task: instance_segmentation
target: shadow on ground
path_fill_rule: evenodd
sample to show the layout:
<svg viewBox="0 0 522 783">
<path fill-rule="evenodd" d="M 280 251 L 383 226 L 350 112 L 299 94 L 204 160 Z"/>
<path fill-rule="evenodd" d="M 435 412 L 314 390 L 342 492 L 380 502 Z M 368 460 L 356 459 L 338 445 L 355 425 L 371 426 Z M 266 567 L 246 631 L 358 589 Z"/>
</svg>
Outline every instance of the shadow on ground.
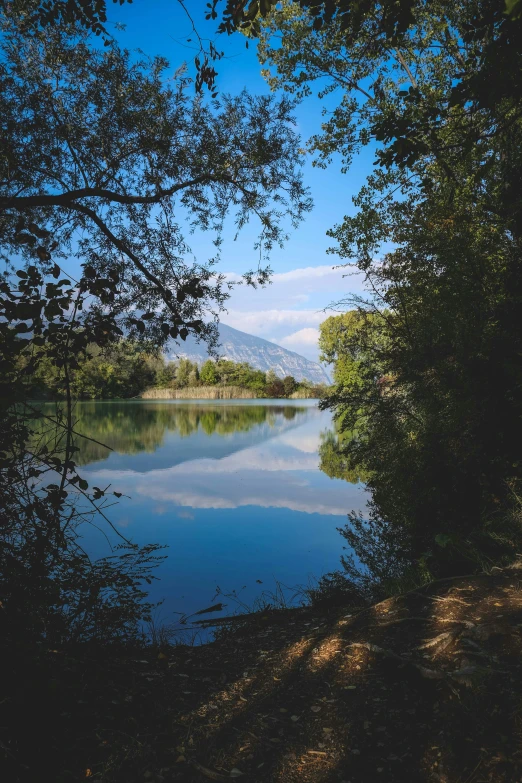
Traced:
<svg viewBox="0 0 522 783">
<path fill-rule="evenodd" d="M 184 781 L 188 783 L 239 778 L 254 783 L 396 783 L 472 783 L 522 780 L 522 570 L 514 568 L 488 576 L 466 577 L 439 582 L 358 612 L 338 609 L 325 614 L 310 610 L 292 610 L 251 618 L 212 644 L 196 648 L 183 647 L 134 657 L 72 656 L 59 651 L 44 654 L 39 675 L 27 671 L 23 682 L 14 682 L 3 705 L 12 719 L 1 736 L 11 780 L 102 781 Z"/>
</svg>

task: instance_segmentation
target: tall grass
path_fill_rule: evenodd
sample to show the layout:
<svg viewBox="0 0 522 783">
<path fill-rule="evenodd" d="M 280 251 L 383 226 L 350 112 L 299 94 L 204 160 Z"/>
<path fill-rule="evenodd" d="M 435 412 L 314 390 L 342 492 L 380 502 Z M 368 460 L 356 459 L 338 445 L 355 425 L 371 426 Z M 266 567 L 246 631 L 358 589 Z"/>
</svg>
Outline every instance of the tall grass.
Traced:
<svg viewBox="0 0 522 783">
<path fill-rule="evenodd" d="M 249 399 L 253 399 L 257 398 L 256 393 L 248 389 L 236 386 L 202 386 L 200 387 L 189 387 L 181 389 L 157 388 L 151 388 L 142 393 L 142 399 Z"/>
</svg>

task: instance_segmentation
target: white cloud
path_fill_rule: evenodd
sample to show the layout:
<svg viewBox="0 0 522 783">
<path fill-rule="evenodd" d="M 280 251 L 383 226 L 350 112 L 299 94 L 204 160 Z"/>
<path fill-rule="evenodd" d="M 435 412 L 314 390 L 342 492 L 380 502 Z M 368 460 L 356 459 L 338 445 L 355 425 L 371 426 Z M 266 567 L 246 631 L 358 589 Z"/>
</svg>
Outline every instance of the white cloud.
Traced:
<svg viewBox="0 0 522 783">
<path fill-rule="evenodd" d="M 305 428 L 301 428 L 296 431 L 291 431 L 278 437 L 277 442 L 291 447 L 303 452 L 311 454 L 315 454 L 318 452 L 320 444 L 320 435 L 316 432 L 307 432 Z"/>
<path fill-rule="evenodd" d="M 289 327 L 293 328 L 301 326 L 319 325 L 326 317 L 324 312 L 313 310 L 303 310 L 273 309 L 254 312 L 247 312 L 230 309 L 222 321 L 233 327 L 265 338 L 273 333 L 279 327 Z"/>
<path fill-rule="evenodd" d="M 333 276 L 340 280 L 347 270 L 340 269 L 330 265 L 321 265 L 314 267 L 310 266 L 296 269 L 285 272 L 276 272 L 271 276 L 272 284 L 289 282 L 293 282 L 297 280 L 304 281 L 312 279 L 323 278 Z M 242 276 L 234 272 L 225 273 L 225 277 L 232 282 L 238 282 L 242 280 Z"/>
<path fill-rule="evenodd" d="M 311 327 L 307 327 L 292 333 L 276 341 L 282 346 L 298 352 L 304 348 L 308 348 L 311 347 L 317 349 L 319 336 L 319 330 Z"/>
<path fill-rule="evenodd" d="M 231 309 L 246 311 L 280 308 L 287 309 L 288 305 L 295 306 L 313 300 L 313 305 L 317 304 L 317 310 L 322 309 L 332 302 L 352 293 L 361 293 L 363 289 L 363 278 L 361 274 L 353 275 L 350 270 L 335 268 L 329 265 L 322 265 L 315 267 L 299 268 L 286 272 L 272 274 L 271 283 L 265 287 L 254 289 L 250 286 L 242 285 L 235 286 L 229 301 Z M 242 279 L 237 273 L 227 273 L 226 278 L 231 282 L 238 282 Z"/>
<path fill-rule="evenodd" d="M 354 293 L 363 293 L 363 279 L 361 275 L 353 275 L 352 270 L 335 268 L 330 265 L 318 265 L 299 268 L 273 274 L 271 283 L 264 288 L 253 289 L 244 285 L 235 286 L 228 302 L 227 312 L 223 314 L 222 321 L 237 329 L 272 341 L 317 361 L 318 356 L 316 332 L 319 325 L 329 314 L 327 309 L 330 304 Z M 226 279 L 233 281 L 241 280 L 240 276 L 229 272 Z"/>
<path fill-rule="evenodd" d="M 319 278 L 332 277 L 339 279 L 346 273 L 346 270 L 339 269 L 329 265 L 320 265 L 322 266 L 300 268 L 282 273 L 275 273 L 273 276 L 274 283 L 281 282 L 293 282 L 298 280 L 302 281 L 315 280 Z"/>
</svg>

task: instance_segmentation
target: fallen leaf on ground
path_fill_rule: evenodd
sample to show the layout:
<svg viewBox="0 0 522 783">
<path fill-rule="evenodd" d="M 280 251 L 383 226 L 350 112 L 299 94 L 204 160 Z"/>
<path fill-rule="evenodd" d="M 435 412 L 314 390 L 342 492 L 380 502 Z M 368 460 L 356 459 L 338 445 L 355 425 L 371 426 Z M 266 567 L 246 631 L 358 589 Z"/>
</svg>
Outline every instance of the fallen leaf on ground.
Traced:
<svg viewBox="0 0 522 783">
<path fill-rule="evenodd" d="M 208 778 L 219 781 L 228 779 L 227 777 L 208 768 L 202 765 L 195 761 L 193 761 L 192 764 L 198 771 Z"/>
</svg>

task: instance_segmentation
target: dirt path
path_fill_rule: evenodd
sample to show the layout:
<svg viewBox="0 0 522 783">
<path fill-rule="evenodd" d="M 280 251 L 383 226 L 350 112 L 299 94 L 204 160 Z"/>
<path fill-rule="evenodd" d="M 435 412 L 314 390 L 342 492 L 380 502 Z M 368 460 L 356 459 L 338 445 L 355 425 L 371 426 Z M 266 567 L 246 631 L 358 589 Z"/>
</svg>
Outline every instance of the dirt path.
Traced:
<svg viewBox="0 0 522 783">
<path fill-rule="evenodd" d="M 522 782 L 522 571 L 515 568 L 491 575 L 441 582 L 353 614 L 338 610 L 330 615 L 301 609 L 256 617 L 211 645 L 197 648 L 177 648 L 159 657 L 108 661 L 103 667 L 83 664 L 83 703 L 56 708 L 57 731 L 67 749 L 69 776 L 48 779 L 106 781 L 193 781 L 242 779 L 254 783 L 422 783 L 479 783 L 483 781 Z M 57 662 L 65 693 L 78 671 L 69 663 Z M 47 751 L 42 750 L 41 764 L 57 766 Z"/>
</svg>

